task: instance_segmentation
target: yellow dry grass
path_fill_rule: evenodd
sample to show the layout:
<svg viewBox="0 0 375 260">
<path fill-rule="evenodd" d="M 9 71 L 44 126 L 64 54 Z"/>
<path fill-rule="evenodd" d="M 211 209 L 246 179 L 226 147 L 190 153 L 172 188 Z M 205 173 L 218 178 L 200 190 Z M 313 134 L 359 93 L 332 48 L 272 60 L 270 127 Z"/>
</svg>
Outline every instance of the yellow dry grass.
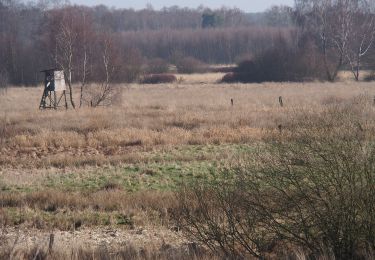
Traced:
<svg viewBox="0 0 375 260">
<path fill-rule="evenodd" d="M 342 82 L 338 83 L 274 83 L 252 84 L 219 84 L 215 83 L 195 84 L 189 83 L 151 85 L 120 85 L 115 87 L 121 90 L 116 103 L 112 107 L 71 109 L 67 111 L 39 111 L 38 107 L 42 88 L 10 88 L 6 96 L 0 97 L 1 136 L 0 161 L 2 165 L 22 166 L 24 161 L 58 161 L 75 164 L 81 158 L 104 158 L 104 160 L 116 155 L 129 155 L 135 151 L 150 149 L 156 146 L 171 146 L 201 144 L 250 143 L 260 140 L 264 129 L 277 129 L 278 125 L 283 123 L 290 113 L 304 109 L 318 112 L 326 106 L 335 103 L 345 102 L 359 95 L 365 95 L 370 103 L 375 93 L 373 83 Z M 284 106 L 280 107 L 278 100 L 279 96 L 283 97 Z M 200 82 L 206 75 L 201 75 L 195 79 Z M 231 105 L 230 99 L 234 99 L 234 106 Z"/>
<path fill-rule="evenodd" d="M 91 233 L 97 227 L 108 227 L 139 230 L 158 227 L 159 232 L 168 231 L 166 240 L 176 240 L 182 234 L 169 231 L 174 227 L 170 217 L 176 199 L 169 190 L 163 190 L 164 183 L 172 182 L 169 177 L 178 177 L 176 171 L 168 174 L 166 166 L 160 170 L 161 174 L 153 177 L 153 170 L 163 167 L 163 163 L 148 168 L 149 153 L 160 154 L 169 149 L 197 145 L 221 145 L 227 154 L 224 160 L 228 158 L 231 151 L 228 147 L 234 144 L 250 144 L 262 140 L 265 130 L 277 130 L 279 125 L 287 124 L 289 115 L 305 110 L 316 114 L 332 105 L 356 101 L 355 97 L 362 96 L 361 102 L 366 102 L 373 117 L 374 83 L 359 83 L 348 81 L 333 83 L 274 83 L 252 84 L 221 84 L 215 83 L 221 74 L 183 75 L 184 81 L 174 84 L 146 85 L 133 84 L 116 86 L 120 94 L 113 106 L 92 109 L 87 107 L 74 110 L 42 111 L 38 109 L 42 88 L 10 88 L 7 95 L 0 96 L 0 199 L 2 203 L 0 210 L 1 225 L 10 226 L 23 224 L 27 228 L 71 230 L 78 222 Z M 126 189 L 132 186 L 123 182 L 131 179 L 135 183 L 142 179 L 158 178 L 159 190 L 141 190 L 132 194 Z M 191 157 L 191 162 L 221 160 L 223 155 L 195 155 L 180 153 L 172 160 L 183 161 Z M 135 164 L 145 164 L 144 169 L 138 165 L 139 169 L 133 175 L 131 170 L 109 166 L 99 171 L 94 167 L 76 169 L 82 165 Z M 147 233 L 139 237 L 141 247 L 149 245 Z M 98 182 L 96 186 L 87 190 L 83 184 Z M 110 183 L 113 176 L 127 176 L 122 179 Z M 187 175 L 195 177 L 194 172 L 181 172 L 184 179 Z M 279 106 L 279 96 L 283 97 L 284 107 Z M 108 176 L 103 185 L 99 180 L 102 176 Z M 88 239 L 80 236 L 76 241 Z M 196 171 L 202 171 L 198 164 Z M 77 167 L 68 170 L 64 167 Z M 197 152 L 193 148 L 190 153 Z"/>
<path fill-rule="evenodd" d="M 176 76 L 179 81 L 184 83 L 185 84 L 209 84 L 216 83 L 221 80 L 221 78 L 226 74 L 224 73 L 205 73 L 203 74 L 198 73 L 194 74 L 177 74 Z"/>
</svg>

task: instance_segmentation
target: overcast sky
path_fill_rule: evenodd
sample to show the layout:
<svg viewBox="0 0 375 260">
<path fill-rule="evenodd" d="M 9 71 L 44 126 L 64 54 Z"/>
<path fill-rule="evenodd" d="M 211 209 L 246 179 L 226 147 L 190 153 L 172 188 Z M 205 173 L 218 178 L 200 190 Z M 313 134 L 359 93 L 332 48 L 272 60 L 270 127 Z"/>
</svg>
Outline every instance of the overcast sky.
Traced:
<svg viewBox="0 0 375 260">
<path fill-rule="evenodd" d="M 130 0 L 125 1 L 117 0 L 109 0 L 105 1 L 101 0 L 70 0 L 71 4 L 72 3 L 87 5 L 91 6 L 95 5 L 102 4 L 112 7 L 125 8 L 129 8 L 140 9 L 145 7 L 148 3 L 152 5 L 155 9 L 159 9 L 165 6 L 171 6 L 176 5 L 182 7 L 191 7 L 195 8 L 202 5 L 212 8 L 218 8 L 222 6 L 233 7 L 237 7 L 247 12 L 256 12 L 263 11 L 269 7 L 273 5 L 287 5 L 292 6 L 295 0 L 234 0 L 230 1 L 222 0 L 190 0 L 186 1 L 176 0 Z"/>
</svg>

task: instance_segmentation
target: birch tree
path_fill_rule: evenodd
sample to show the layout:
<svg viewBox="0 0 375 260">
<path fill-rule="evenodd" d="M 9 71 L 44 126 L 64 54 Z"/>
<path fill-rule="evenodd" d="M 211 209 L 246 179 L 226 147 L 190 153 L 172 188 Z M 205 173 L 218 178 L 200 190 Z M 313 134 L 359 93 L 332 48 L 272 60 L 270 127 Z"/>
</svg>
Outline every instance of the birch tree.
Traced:
<svg viewBox="0 0 375 260">
<path fill-rule="evenodd" d="M 119 55 L 120 52 L 117 47 L 114 37 L 108 33 L 103 33 L 98 36 L 98 55 L 96 64 L 100 67 L 98 70 L 103 75 L 98 75 L 99 83 L 98 87 L 94 90 L 91 101 L 91 106 L 95 107 L 105 105 L 111 105 L 112 101 L 114 90 L 113 82 L 116 74 L 119 70 L 120 66 Z"/>
<path fill-rule="evenodd" d="M 372 2 L 368 1 L 361 1 L 357 5 L 352 8 L 351 12 L 353 13 L 352 18 L 352 28 L 350 32 L 350 38 L 349 43 L 345 52 L 346 58 L 350 66 L 350 68 L 356 81 L 358 81 L 360 76 L 360 71 L 362 67 L 362 62 L 364 57 L 369 54 L 370 50 L 373 46 L 375 38 L 375 17 L 373 11 L 373 6 Z"/>
<path fill-rule="evenodd" d="M 73 108 L 76 108 L 73 96 L 72 80 L 73 62 L 74 54 L 74 49 L 77 43 L 77 33 L 74 29 L 74 21 L 73 17 L 69 11 L 69 9 L 64 9 L 62 15 L 58 30 L 56 37 L 56 47 L 55 60 L 56 64 L 64 70 L 64 72 L 69 90 L 69 96 L 70 102 Z"/>
<path fill-rule="evenodd" d="M 77 60 L 76 64 L 78 77 L 80 82 L 80 92 L 79 107 L 82 107 L 84 103 L 88 102 L 86 95 L 86 89 L 90 81 L 90 77 L 92 73 L 90 66 L 92 62 L 93 58 L 93 46 L 96 40 L 96 36 L 94 31 L 92 27 L 92 20 L 90 14 L 84 10 L 83 10 L 78 19 L 79 28 L 78 29 L 78 42 L 79 42 L 77 54 Z"/>
<path fill-rule="evenodd" d="M 372 0 L 296 0 L 296 20 L 301 29 L 307 33 L 312 34 L 323 55 L 323 60 L 328 81 L 334 81 L 337 77 L 338 73 L 345 65 L 349 66 L 356 80 L 358 80 L 362 61 L 365 55 L 367 55 L 374 41 L 375 29 L 375 25 Z"/>
<path fill-rule="evenodd" d="M 339 70 L 343 67 L 345 60 L 345 55 L 344 50 L 348 40 L 347 25 L 344 21 L 348 17 L 339 17 L 338 12 L 332 4 L 333 1 L 319 0 L 296 0 L 296 19 L 297 23 L 302 29 L 304 33 L 311 34 L 315 40 L 322 54 L 327 80 L 334 81 L 338 74 Z"/>
<path fill-rule="evenodd" d="M 73 84 L 79 84 L 79 107 L 82 107 L 84 102 L 89 102 L 85 97 L 85 92 L 87 85 L 90 81 L 90 64 L 93 59 L 93 47 L 95 43 L 95 32 L 92 25 L 93 23 L 90 14 L 86 8 L 71 7 L 67 7 L 53 12 L 50 33 L 52 36 L 51 43 L 49 44 L 53 54 L 56 66 L 63 69 L 69 90 L 69 96 L 70 102 L 73 108 L 77 107 L 74 101 L 74 89 Z"/>
</svg>

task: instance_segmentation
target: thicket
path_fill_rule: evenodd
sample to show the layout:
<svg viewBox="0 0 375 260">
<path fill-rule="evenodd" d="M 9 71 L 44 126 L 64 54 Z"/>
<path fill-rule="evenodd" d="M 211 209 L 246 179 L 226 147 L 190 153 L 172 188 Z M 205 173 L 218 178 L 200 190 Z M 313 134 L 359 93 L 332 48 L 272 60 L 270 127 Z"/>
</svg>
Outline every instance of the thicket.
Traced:
<svg viewBox="0 0 375 260">
<path fill-rule="evenodd" d="M 375 246 L 375 211 L 373 206 L 375 202 L 375 170 L 374 121 L 366 119 L 366 112 L 370 107 L 357 104 L 364 100 L 357 99 L 350 105 L 334 105 L 318 115 L 302 113 L 292 118 L 276 131 L 271 133 L 266 137 L 265 142 L 246 158 L 242 158 L 230 167 L 224 169 L 207 182 L 200 181 L 195 186 L 187 188 L 179 193 L 179 213 L 176 217 L 185 232 L 214 251 L 221 252 L 226 258 L 239 259 L 254 257 L 263 259 L 269 257 L 271 253 L 303 254 L 307 258 L 315 259 L 321 257 L 332 259 L 372 259 Z"/>
<path fill-rule="evenodd" d="M 233 71 L 227 74 L 222 78 L 222 82 L 230 83 L 235 82 L 239 82 L 256 83 L 268 81 L 275 82 L 284 82 L 289 81 L 294 82 L 314 80 L 318 79 L 322 80 L 325 79 L 325 70 L 321 60 L 323 57 L 314 45 L 309 40 L 302 40 L 296 44 L 294 44 L 284 38 L 280 37 L 278 41 L 276 41 L 274 46 L 254 56 L 253 58 L 241 61 Z"/>
<path fill-rule="evenodd" d="M 289 45 L 279 43 L 268 48 L 260 54 L 255 54 L 251 60 L 239 64 L 236 74 L 228 74 L 222 81 L 231 82 L 235 81 L 246 82 L 279 81 L 304 81 L 308 79 L 324 79 L 332 82 L 336 80 L 340 71 L 347 70 L 351 72 L 356 81 L 360 80 L 362 71 L 374 68 L 374 47 L 375 24 L 374 3 L 366 0 L 352 1 L 347 0 L 327 1 L 297 0 L 294 9 L 282 8 L 271 9 L 269 13 L 276 23 L 282 24 L 282 20 L 292 22 L 296 33 L 289 36 Z"/>
<path fill-rule="evenodd" d="M 171 74 L 152 74 L 150 75 L 145 75 L 141 81 L 142 84 L 153 84 L 168 83 L 172 83 L 177 81 L 177 79 L 175 75 Z"/>
</svg>

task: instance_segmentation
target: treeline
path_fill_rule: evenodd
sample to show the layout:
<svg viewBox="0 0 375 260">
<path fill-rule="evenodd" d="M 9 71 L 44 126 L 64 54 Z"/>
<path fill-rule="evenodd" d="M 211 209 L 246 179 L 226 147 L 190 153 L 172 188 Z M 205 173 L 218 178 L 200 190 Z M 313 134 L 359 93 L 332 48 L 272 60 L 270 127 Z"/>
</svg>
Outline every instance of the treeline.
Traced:
<svg viewBox="0 0 375 260">
<path fill-rule="evenodd" d="M 0 0 L 0 69 L 2 75 L 6 74 L 11 85 L 34 85 L 40 82 L 40 70 L 52 67 L 69 68 L 67 73 L 73 82 L 89 81 L 104 80 L 107 76 L 104 67 L 111 65 L 111 81 L 134 81 L 148 64 L 156 59 L 161 59 L 165 62 L 175 64 L 187 58 L 206 63 L 231 63 L 261 52 L 274 44 L 274 40 L 280 36 L 289 37 L 290 30 L 289 26 L 278 28 L 270 17 L 276 18 L 274 9 L 262 15 L 254 15 L 246 14 L 237 9 L 222 8 L 217 10 L 212 10 L 202 7 L 195 9 L 173 7 L 155 10 L 150 7 L 137 11 L 130 9 L 110 9 L 104 6 L 91 7 L 63 5 L 58 1 L 42 1 L 25 4 L 15 0 Z M 103 52 L 114 53 L 109 65 L 103 60 Z M 277 13 L 285 13 L 285 10 L 278 10 Z"/>
<path fill-rule="evenodd" d="M 138 48 L 145 57 L 152 58 L 161 58 L 174 63 L 179 59 L 183 57 L 193 57 L 206 63 L 223 64 L 227 63 L 230 64 L 259 53 L 276 44 L 279 38 L 290 38 L 293 31 L 291 28 L 279 28 L 267 26 L 252 26 L 250 27 L 239 27 L 191 30 L 192 29 L 180 30 L 168 30 L 132 32 L 124 32 L 119 36 L 124 45 L 133 48 Z"/>
<path fill-rule="evenodd" d="M 295 0 L 296 4 L 289 17 L 295 27 L 292 37 L 287 41 L 281 37 L 273 46 L 245 61 L 240 63 L 234 72 L 226 75 L 222 80 L 226 82 L 302 81 L 318 79 L 332 81 L 336 80 L 340 71 L 346 70 L 351 72 L 355 80 L 362 80 L 361 74 L 365 69 L 374 71 L 375 67 L 375 6 L 373 1 L 363 0 L 337 0 L 333 1 L 319 0 Z M 373 75 L 364 79 L 373 80 Z"/>
<path fill-rule="evenodd" d="M 91 8 L 86 8 L 97 24 L 106 28 L 110 28 L 113 32 L 130 31 L 155 30 L 168 29 L 196 29 L 209 26 L 214 27 L 222 27 L 245 26 L 255 24 L 257 21 L 251 21 L 245 13 L 238 9 L 233 9 L 223 8 L 216 10 L 212 10 L 202 6 L 195 9 L 185 8 L 181 8 L 177 6 L 163 8 L 160 10 L 154 10 L 151 5 L 142 10 L 124 9 L 110 9 L 103 5 L 102 5 Z"/>
<path fill-rule="evenodd" d="M 359 81 L 361 71 L 375 68 L 375 9 L 373 3 L 367 0 L 337 0 L 333 1 L 317 0 L 297 0 L 294 7 L 273 7 L 263 14 L 254 15 L 246 14 L 237 9 L 222 8 L 217 10 L 212 10 L 202 7 L 195 9 L 173 7 L 155 10 L 150 6 L 142 10 L 120 9 L 110 9 L 104 6 L 90 7 L 60 4 L 59 0 L 41 1 L 35 3 L 23 4 L 15 0 L 0 0 L 0 72 L 12 85 L 34 85 L 40 82 L 40 70 L 53 67 L 63 68 L 70 83 L 109 82 L 130 82 L 138 79 L 144 73 L 167 73 L 168 64 L 176 65 L 180 72 L 195 72 L 206 64 L 241 63 L 235 71 L 224 78 L 226 82 L 301 81 L 318 79 L 334 81 L 341 70 L 350 70 L 355 79 Z"/>
</svg>

